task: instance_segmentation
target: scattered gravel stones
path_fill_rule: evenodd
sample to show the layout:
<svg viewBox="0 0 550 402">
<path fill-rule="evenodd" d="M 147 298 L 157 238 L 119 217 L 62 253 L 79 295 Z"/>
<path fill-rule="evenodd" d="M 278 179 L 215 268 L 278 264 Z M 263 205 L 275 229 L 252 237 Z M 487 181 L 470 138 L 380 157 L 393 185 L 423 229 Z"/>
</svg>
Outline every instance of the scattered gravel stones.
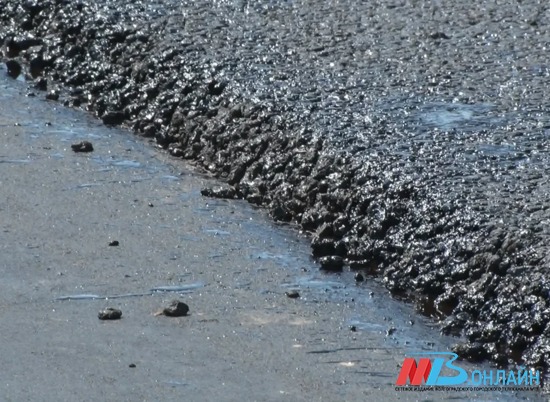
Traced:
<svg viewBox="0 0 550 402">
<path fill-rule="evenodd" d="M 103 310 L 98 313 L 98 318 L 101 320 L 117 320 L 121 318 L 122 316 L 122 311 L 119 309 L 110 307 Z"/>
<path fill-rule="evenodd" d="M 78 143 L 76 143 L 71 145 L 72 150 L 77 153 L 84 153 L 93 152 L 94 149 L 92 143 L 88 141 L 82 141 Z"/>
</svg>

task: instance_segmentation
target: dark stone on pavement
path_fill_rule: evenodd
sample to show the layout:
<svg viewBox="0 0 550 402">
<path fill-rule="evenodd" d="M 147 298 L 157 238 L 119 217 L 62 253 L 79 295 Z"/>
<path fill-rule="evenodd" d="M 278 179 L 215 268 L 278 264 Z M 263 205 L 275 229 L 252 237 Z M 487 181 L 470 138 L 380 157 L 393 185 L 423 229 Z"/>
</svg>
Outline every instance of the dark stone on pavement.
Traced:
<svg viewBox="0 0 550 402">
<path fill-rule="evenodd" d="M 162 312 L 163 315 L 171 317 L 176 317 L 185 316 L 188 314 L 189 310 L 189 306 L 185 303 L 177 300 L 173 300 L 168 307 L 164 308 Z"/>
<path fill-rule="evenodd" d="M 122 311 L 116 308 L 112 308 L 110 307 L 103 310 L 98 313 L 98 318 L 101 320 L 117 320 L 121 318 L 122 316 Z"/>
<path fill-rule="evenodd" d="M 435 32 L 431 34 L 430 33 L 430 38 L 436 40 L 440 39 L 444 39 L 446 40 L 451 39 L 448 35 L 443 32 Z"/>
<path fill-rule="evenodd" d="M 92 152 L 94 149 L 92 144 L 88 141 L 82 141 L 78 143 L 76 143 L 71 145 L 72 150 L 77 153 L 85 153 Z"/>
<path fill-rule="evenodd" d="M 119 241 L 115 240 L 114 240 L 110 242 L 109 241 L 109 246 L 119 246 Z"/>
<path fill-rule="evenodd" d="M 300 296 L 299 292 L 294 290 L 295 291 L 289 291 L 285 292 L 285 295 L 289 298 L 296 299 L 294 298 L 299 298 Z"/>
</svg>

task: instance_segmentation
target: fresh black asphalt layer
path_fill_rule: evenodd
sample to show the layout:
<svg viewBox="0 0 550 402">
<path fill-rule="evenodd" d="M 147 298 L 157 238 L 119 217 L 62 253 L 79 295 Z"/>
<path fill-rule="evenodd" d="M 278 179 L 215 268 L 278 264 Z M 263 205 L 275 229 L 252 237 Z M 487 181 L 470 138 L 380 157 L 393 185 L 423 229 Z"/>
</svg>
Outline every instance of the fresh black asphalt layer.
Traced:
<svg viewBox="0 0 550 402">
<path fill-rule="evenodd" d="M 428 299 L 445 332 L 465 334 L 468 342 L 455 348 L 461 357 L 477 360 L 490 359 L 504 365 L 518 361 L 530 367 L 545 367 L 550 356 L 548 212 L 549 129 L 548 91 L 550 71 L 547 64 L 550 12 L 545 5 L 533 1 L 477 2 L 371 1 L 367 2 L 271 1 L 250 2 L 178 1 L 0 1 L 0 39 L 10 75 L 17 76 L 21 67 L 45 97 L 94 112 L 105 124 L 129 126 L 143 136 L 153 137 L 173 154 L 192 161 L 231 185 L 231 190 L 205 189 L 206 194 L 242 198 L 267 208 L 275 220 L 292 223 L 312 234 L 313 255 L 379 276 L 393 293 L 417 300 Z"/>
</svg>

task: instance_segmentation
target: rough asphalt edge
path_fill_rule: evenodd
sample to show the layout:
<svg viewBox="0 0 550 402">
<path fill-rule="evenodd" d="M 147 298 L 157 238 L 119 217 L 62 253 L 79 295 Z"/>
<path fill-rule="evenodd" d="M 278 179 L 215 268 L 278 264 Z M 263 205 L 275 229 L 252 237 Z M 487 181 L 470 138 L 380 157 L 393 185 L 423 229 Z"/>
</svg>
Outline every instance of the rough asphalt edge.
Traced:
<svg viewBox="0 0 550 402">
<path fill-rule="evenodd" d="M 385 172 L 384 166 L 366 166 L 349 151 L 335 147 L 308 127 L 286 122 L 285 115 L 292 105 L 268 106 L 234 97 L 227 87 L 231 70 L 216 60 L 201 57 L 201 49 L 190 44 L 166 43 L 163 39 L 177 21 L 163 17 L 137 23 L 145 10 L 139 6 L 122 2 L 110 6 L 60 1 L 23 2 L 1 0 L 0 40 L 4 43 L 4 60 L 20 62 L 34 75 L 46 77 L 36 79 L 36 89 L 48 89 L 47 98 L 57 100 L 60 91 L 50 86 L 58 82 L 67 93 L 60 93 L 65 105 L 85 108 L 94 113 L 106 124 L 124 124 L 144 136 L 153 137 L 173 154 L 191 160 L 234 187 L 235 195 L 267 208 L 275 220 L 295 223 L 304 230 L 313 233 L 313 252 L 316 257 L 329 257 L 330 266 L 342 256 L 353 269 L 360 269 L 380 275 L 390 290 L 429 297 L 440 313 L 448 314 L 443 326 L 446 333 L 464 332 L 470 342 L 455 347 L 460 356 L 472 360 L 491 359 L 502 365 L 510 364 L 510 356 L 521 357 L 529 367 L 546 368 L 550 352 L 550 314 L 547 297 L 550 287 L 539 268 L 545 261 L 529 247 L 530 235 L 513 233 L 484 220 L 482 214 L 461 214 L 468 207 L 458 202 L 452 205 L 432 204 L 430 188 Z M 418 205 L 433 205 L 429 214 Z M 412 240 L 417 243 L 416 249 L 405 246 Z M 441 247 L 447 241 L 452 247 Z"/>
</svg>

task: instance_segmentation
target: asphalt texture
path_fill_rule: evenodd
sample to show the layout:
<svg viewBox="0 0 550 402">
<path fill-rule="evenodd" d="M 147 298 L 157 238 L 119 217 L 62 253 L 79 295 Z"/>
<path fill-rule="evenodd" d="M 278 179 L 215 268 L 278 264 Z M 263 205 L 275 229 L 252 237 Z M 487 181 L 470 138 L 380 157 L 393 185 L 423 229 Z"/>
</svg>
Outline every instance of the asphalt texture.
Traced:
<svg viewBox="0 0 550 402">
<path fill-rule="evenodd" d="M 154 139 L 174 156 L 186 158 L 232 186 L 231 190 L 204 189 L 205 195 L 244 199 L 267 208 L 275 220 L 289 222 L 312 235 L 312 251 L 326 270 L 340 270 L 343 265 L 379 276 L 393 293 L 407 298 L 428 300 L 445 333 L 465 335 L 468 341 L 454 348 L 461 357 L 473 360 L 491 359 L 503 365 L 516 362 L 545 369 L 550 356 L 548 218 L 549 117 L 547 55 L 550 13 L 543 2 L 339 1 L 168 1 L 0 1 L 0 37 L 9 74 L 33 77 L 40 95 L 91 111 L 109 125 L 121 124 Z"/>
<path fill-rule="evenodd" d="M 0 314 L 0 359 L 2 366 L 0 393 L 2 401 L 71 401 L 75 399 L 86 401 L 348 401 L 441 399 L 450 398 L 456 401 L 545 401 L 545 395 L 536 387 L 518 390 L 504 389 L 418 390 L 394 389 L 404 358 L 414 351 L 427 353 L 450 350 L 454 339 L 441 335 L 431 319 L 416 315 L 411 306 L 390 298 L 382 286 L 368 277 L 357 283 L 353 272 L 323 273 L 308 254 L 309 242 L 292 228 L 271 222 L 265 211 L 240 200 L 220 200 L 202 197 L 201 188 L 220 184 L 123 129 L 105 126 L 89 115 L 37 97 L 26 96 L 27 83 L 10 79 L 0 64 Z M 460 367 L 470 373 L 494 370 L 490 364 L 460 362 Z M 83 152 L 81 147 L 71 147 L 84 143 L 92 144 L 93 151 Z"/>
</svg>

